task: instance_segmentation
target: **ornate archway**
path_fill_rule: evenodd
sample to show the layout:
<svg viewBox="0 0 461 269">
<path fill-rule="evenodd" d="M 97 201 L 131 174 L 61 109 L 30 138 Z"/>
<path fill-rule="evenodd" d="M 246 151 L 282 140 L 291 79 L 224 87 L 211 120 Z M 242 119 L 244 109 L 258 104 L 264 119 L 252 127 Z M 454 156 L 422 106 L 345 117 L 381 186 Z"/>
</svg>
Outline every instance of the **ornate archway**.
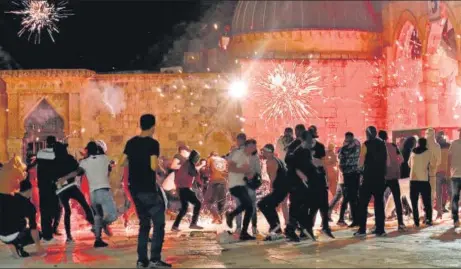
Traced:
<svg viewBox="0 0 461 269">
<path fill-rule="evenodd" d="M 32 153 L 34 154 L 39 150 L 45 147 L 46 136 L 55 136 L 59 140 L 63 139 L 65 135 L 64 132 L 64 120 L 49 103 L 46 99 L 42 99 L 28 115 L 24 121 L 24 129 L 25 131 L 23 139 L 23 157 L 25 158 L 27 153 Z"/>
</svg>

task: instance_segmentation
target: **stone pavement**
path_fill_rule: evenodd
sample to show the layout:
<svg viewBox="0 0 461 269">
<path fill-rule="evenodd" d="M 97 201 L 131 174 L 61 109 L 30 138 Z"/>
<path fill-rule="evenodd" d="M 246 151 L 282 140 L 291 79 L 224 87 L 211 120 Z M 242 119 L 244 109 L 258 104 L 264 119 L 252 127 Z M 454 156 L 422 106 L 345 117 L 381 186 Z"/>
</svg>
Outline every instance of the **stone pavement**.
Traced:
<svg viewBox="0 0 461 269">
<path fill-rule="evenodd" d="M 435 226 L 418 230 L 411 229 L 403 233 L 396 232 L 396 221 L 387 223 L 388 236 L 383 238 L 369 236 L 365 239 L 352 238 L 353 230 L 333 226 L 337 239 L 331 240 L 320 234 L 318 242 L 306 241 L 299 243 L 292 243 L 284 241 L 266 242 L 261 241 L 225 244 L 219 242 L 217 234 L 223 232 L 224 226 L 216 227 L 206 224 L 206 231 L 198 233 L 187 233 L 186 224 L 182 227 L 185 233 L 173 234 L 168 232 L 164 247 L 164 257 L 176 267 L 189 268 L 214 268 L 243 267 L 278 268 L 282 267 L 349 268 L 357 267 L 394 268 L 410 268 L 461 267 L 461 235 L 455 232 L 447 213 L 443 221 L 439 221 Z M 32 257 L 24 259 L 13 259 L 5 245 L 0 245 L 0 268 L 18 268 L 23 267 L 46 268 L 87 268 L 106 267 L 133 268 L 136 261 L 136 226 L 126 230 L 121 224 L 116 224 L 113 229 L 115 236 L 106 239 L 110 244 L 109 248 L 96 250 L 92 248 L 93 238 L 87 228 L 84 232 L 76 232 L 74 236 L 77 243 L 66 245 L 62 237 L 54 244 L 49 246 L 46 257 Z M 262 229 L 268 226 L 261 216 L 260 223 Z M 34 247 L 27 248 L 33 255 Z M 411 226 L 411 221 L 406 220 L 407 225 Z M 168 231 L 171 226 L 170 221 L 167 225 Z"/>
</svg>

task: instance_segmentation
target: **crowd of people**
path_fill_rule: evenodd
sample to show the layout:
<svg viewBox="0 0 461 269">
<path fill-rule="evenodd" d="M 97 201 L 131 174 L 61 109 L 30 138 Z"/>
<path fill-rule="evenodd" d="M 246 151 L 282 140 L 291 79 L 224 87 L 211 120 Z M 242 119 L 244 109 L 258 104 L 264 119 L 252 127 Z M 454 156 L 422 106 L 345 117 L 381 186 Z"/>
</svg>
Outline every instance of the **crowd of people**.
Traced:
<svg viewBox="0 0 461 269">
<path fill-rule="evenodd" d="M 434 203 L 438 219 L 446 209 L 446 204 L 451 201 L 452 215 L 455 228 L 459 226 L 458 207 L 461 184 L 461 138 L 449 143 L 442 132 L 437 134 L 432 128 L 427 129 L 425 137 L 409 137 L 397 144 L 391 143 L 386 131 L 371 126 L 366 129 L 366 141 L 359 142 L 353 133 L 347 132 L 341 147 L 321 144 L 316 126 L 306 127 L 300 123 L 293 129 L 288 127 L 274 145 L 266 144 L 260 149 L 256 140 L 247 138 L 244 133 L 238 134 L 235 145 L 227 155 L 221 156 L 215 151 L 203 159 L 198 151 L 181 145 L 171 161 L 160 155 L 160 143 L 153 138 L 156 122 L 155 116 L 147 114 L 140 118 L 141 133 L 128 141 L 120 158 L 114 162 L 106 156 L 107 147 L 103 141 L 89 141 L 79 161 L 68 153 L 66 144 L 56 141 L 56 137 L 47 137 L 47 147 L 27 160 L 27 173 L 23 174 L 17 187 L 0 192 L 0 240 L 9 246 L 16 257 L 29 257 L 23 246 L 35 243 L 38 254 L 46 253 L 42 242 L 53 242 L 55 235 L 61 235 L 58 228 L 63 207 L 66 242 L 73 243 L 70 200 L 74 200 L 81 207 L 95 237 L 94 247 L 99 248 L 109 245 L 102 240 L 102 233 L 112 236 L 110 225 L 121 215 L 126 216 L 130 202 L 125 201 L 125 210 L 118 210 L 111 187 L 111 173 L 121 180 L 118 188 L 125 191 L 125 197 L 133 203 L 139 223 L 137 268 L 163 268 L 172 266 L 161 259 L 166 219 L 165 214 L 168 210 L 177 213 L 171 231 L 178 232 L 182 221 L 188 212 L 189 203 L 193 206 L 189 229 L 201 230 L 200 219 L 205 209 L 209 210 L 213 224 L 226 224 L 242 241 L 254 240 L 261 234 L 258 228 L 258 208 L 269 224 L 266 240 L 285 238 L 297 242 L 303 239 L 317 240 L 314 231 L 317 216 L 320 211 L 322 233 L 334 239 L 330 225 L 332 213 L 342 198 L 337 225 L 357 229 L 353 236 L 366 237 L 369 202 L 373 198 L 375 225 L 371 232 L 377 236 L 385 236 L 385 204 L 392 193 L 399 231 L 406 231 L 403 214 L 413 214 L 414 227 L 420 227 L 419 200 L 421 195 L 424 211 L 424 225 L 431 226 L 433 222 L 432 213 Z M 411 203 L 407 202 L 398 181 L 410 179 L 409 196 Z M 88 194 L 78 183 L 77 177 L 86 178 L 88 186 Z M 39 200 L 33 203 L 33 193 L 35 177 Z M 260 194 L 265 182 L 269 183 L 269 190 Z M 446 184 L 449 198 L 444 199 L 443 188 Z M 282 212 L 285 228 L 280 220 L 278 210 Z M 150 240 L 152 245 L 149 258 L 147 245 Z M 153 224 L 153 236 L 149 236 Z M 40 232 L 37 215 L 40 217 Z"/>
</svg>

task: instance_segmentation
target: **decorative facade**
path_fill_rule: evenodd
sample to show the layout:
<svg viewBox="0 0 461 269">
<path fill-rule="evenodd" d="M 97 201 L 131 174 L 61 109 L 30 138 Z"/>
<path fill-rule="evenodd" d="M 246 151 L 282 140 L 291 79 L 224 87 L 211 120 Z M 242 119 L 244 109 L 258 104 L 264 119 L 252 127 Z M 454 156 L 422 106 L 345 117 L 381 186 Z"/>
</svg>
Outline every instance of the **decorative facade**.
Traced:
<svg viewBox="0 0 461 269">
<path fill-rule="evenodd" d="M 299 123 L 318 125 L 321 139 L 328 143 L 341 144 L 343 133 L 350 130 L 363 139 L 366 126 L 371 125 L 387 130 L 460 125 L 461 95 L 458 89 L 461 85 L 461 17 L 461 2 L 457 1 L 239 1 L 236 5 L 229 44 L 213 51 L 215 65 L 225 59 L 233 74 L 190 73 L 186 74 L 100 74 L 87 70 L 25 70 L 0 72 L 0 162 L 17 154 L 23 154 L 28 146 L 36 140 L 42 140 L 45 134 L 54 133 L 68 140 L 72 152 L 77 152 L 92 138 L 106 140 L 111 155 L 119 155 L 126 140 L 137 133 L 139 115 L 147 112 L 156 114 L 159 122 L 156 135 L 162 144 L 162 155 L 171 156 L 176 150 L 177 142 L 187 143 L 205 154 L 214 149 L 223 154 L 227 152 L 236 133 L 243 130 L 263 143 L 275 141 L 285 127 Z M 292 74 L 300 77 L 307 68 L 314 70 L 319 78 L 315 83 L 323 93 L 310 99 L 309 108 L 312 112 L 309 116 L 286 119 L 272 119 L 261 111 L 274 103 L 266 98 L 251 98 L 265 91 L 262 81 L 277 67 L 288 69 L 295 65 L 301 67 Z M 227 95 L 229 77 L 239 77 L 248 83 L 249 96 L 238 102 Z M 185 57 L 187 66 L 201 65 L 194 70 L 220 70 L 199 60 L 203 58 L 198 51 Z"/>
</svg>

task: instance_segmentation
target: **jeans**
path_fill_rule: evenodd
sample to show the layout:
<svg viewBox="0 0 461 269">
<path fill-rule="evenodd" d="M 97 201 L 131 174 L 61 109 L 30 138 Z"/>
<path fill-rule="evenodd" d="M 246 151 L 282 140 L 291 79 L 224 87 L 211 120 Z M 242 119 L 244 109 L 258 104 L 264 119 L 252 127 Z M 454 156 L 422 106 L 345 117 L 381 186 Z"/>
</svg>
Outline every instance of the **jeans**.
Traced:
<svg viewBox="0 0 461 269">
<path fill-rule="evenodd" d="M 164 240 L 165 232 L 165 203 L 161 194 L 153 192 L 131 192 L 133 200 L 139 220 L 138 246 L 137 247 L 138 261 L 145 263 L 149 261 L 147 254 L 147 248 L 149 234 L 151 227 L 151 222 L 153 225 L 153 236 L 151 244 L 151 261 L 159 261 L 161 258 L 161 252 Z"/>
<path fill-rule="evenodd" d="M 77 201 L 83 209 L 84 209 L 87 221 L 94 226 L 94 218 L 93 213 L 85 198 L 80 190 L 77 186 L 73 186 L 63 191 L 59 194 L 59 198 L 63 206 L 65 214 L 64 217 L 64 222 L 65 226 L 66 234 L 68 238 L 72 238 L 71 233 L 71 221 L 70 223 L 71 216 L 70 199 Z"/>
<path fill-rule="evenodd" d="M 287 191 L 279 189 L 274 189 L 271 193 L 266 196 L 262 198 L 258 204 L 258 207 L 265 217 L 268 222 L 270 227 L 270 231 L 274 231 L 277 227 L 281 227 L 279 218 L 276 209 L 279 205 L 285 201 L 288 194 Z"/>
<path fill-rule="evenodd" d="M 53 237 L 53 233 L 56 232 L 61 216 L 62 208 L 58 197 L 55 192 L 53 188 L 46 186 L 40 186 L 39 191 L 40 211 L 41 227 L 43 234 L 43 238 L 46 240 L 51 240 Z"/>
<path fill-rule="evenodd" d="M 226 185 L 225 183 L 217 182 L 216 183 L 212 182 L 208 187 L 208 192 L 211 192 L 208 203 L 210 205 L 210 209 L 214 216 L 222 216 L 223 212 L 226 202 Z M 216 207 L 213 205 L 216 204 Z"/>
<path fill-rule="evenodd" d="M 347 200 L 345 197 L 345 185 L 342 183 L 341 183 L 337 185 L 336 193 L 335 194 L 329 205 L 329 215 L 331 215 L 332 210 L 333 210 L 338 202 L 343 198 L 341 203 L 340 212 L 340 216 L 338 221 L 344 221 L 344 217 L 347 206 L 348 201 Z"/>
<path fill-rule="evenodd" d="M 384 233 L 385 231 L 384 225 L 385 225 L 384 198 L 385 182 L 384 175 L 376 177 L 372 178 L 364 178 L 363 182 L 359 190 L 359 209 L 358 214 L 357 212 L 360 227 L 359 230 L 361 232 L 366 232 L 366 225 L 368 214 L 367 208 L 372 196 L 373 196 L 374 200 L 375 222 L 376 224 L 376 233 Z"/>
<path fill-rule="evenodd" d="M 426 221 L 432 222 L 432 207 L 431 186 L 428 181 L 410 181 L 410 196 L 413 212 L 413 216 L 415 225 L 419 226 L 419 212 L 418 205 L 419 195 L 421 195 L 423 200 L 424 208 L 426 215 Z"/>
<path fill-rule="evenodd" d="M 399 225 L 404 225 L 403 218 L 403 214 L 401 198 L 401 194 L 400 187 L 398 179 L 392 179 L 390 180 L 386 180 L 386 191 L 388 187 L 389 188 L 392 194 L 394 201 Z"/>
<path fill-rule="evenodd" d="M 103 227 L 112 223 L 117 219 L 117 211 L 112 191 L 108 188 L 104 188 L 102 189 L 97 189 L 91 193 L 91 206 L 95 214 L 95 234 L 97 239 L 101 239 L 101 232 Z"/>
<path fill-rule="evenodd" d="M 250 198 L 251 198 L 254 210 L 251 220 L 253 231 L 256 231 L 257 227 L 257 202 L 256 191 L 252 189 L 247 186 L 244 187 L 247 189 Z M 240 214 L 236 216 L 237 229 L 240 230 L 242 226 L 242 214 Z M 238 199 L 236 205 L 238 206 L 240 205 L 240 201 Z"/>
<path fill-rule="evenodd" d="M 459 214 L 458 216 L 460 194 L 461 188 L 461 178 L 452 178 L 452 204 L 451 202 L 452 208 L 452 213 L 453 221 L 455 222 L 459 221 Z"/>
<path fill-rule="evenodd" d="M 188 204 L 190 203 L 194 205 L 193 215 L 191 223 L 191 225 L 196 225 L 198 221 L 199 216 L 201 207 L 201 203 L 198 199 L 195 192 L 193 191 L 189 188 L 179 188 L 179 196 L 181 203 L 181 208 L 177 216 L 173 225 L 176 229 L 179 225 L 182 219 L 186 214 L 188 209 Z"/>
<path fill-rule="evenodd" d="M 358 212 L 357 212 L 359 204 L 359 197 L 358 192 L 359 194 L 360 180 L 360 174 L 358 173 L 350 173 L 346 174 L 343 174 L 344 180 L 344 197 L 349 204 L 349 208 L 351 212 L 352 220 L 353 223 L 358 223 L 359 221 Z"/>
<path fill-rule="evenodd" d="M 444 203 L 443 196 L 444 198 L 443 189 L 443 185 L 447 186 L 448 197 L 449 195 L 448 201 L 452 200 L 451 199 L 452 190 L 451 189 L 452 185 L 447 177 L 445 173 L 441 172 L 436 174 L 436 184 L 436 209 L 438 214 L 442 214 L 443 213 Z"/>
<path fill-rule="evenodd" d="M 232 219 L 240 214 L 245 211 L 242 228 L 242 233 L 247 233 L 250 221 L 255 211 L 253 199 L 250 197 L 248 189 L 246 186 L 236 186 L 230 189 L 230 194 L 239 200 L 239 204 L 235 210 L 229 213 L 229 217 Z M 238 220 L 237 223 L 238 225 Z"/>
</svg>

